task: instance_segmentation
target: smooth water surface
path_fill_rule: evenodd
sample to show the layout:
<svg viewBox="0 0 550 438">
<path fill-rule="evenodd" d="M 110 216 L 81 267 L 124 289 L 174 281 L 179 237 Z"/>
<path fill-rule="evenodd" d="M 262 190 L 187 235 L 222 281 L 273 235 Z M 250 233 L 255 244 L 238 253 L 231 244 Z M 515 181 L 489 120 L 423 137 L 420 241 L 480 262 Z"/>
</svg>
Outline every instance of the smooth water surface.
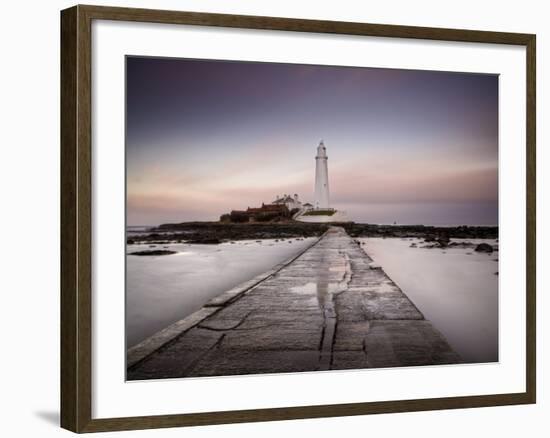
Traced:
<svg viewBox="0 0 550 438">
<path fill-rule="evenodd" d="M 498 250 L 490 254 L 475 252 L 473 248 L 420 248 L 423 244 L 421 239 L 379 238 L 359 239 L 364 243 L 363 248 L 415 304 L 424 315 L 446 338 L 453 348 L 465 362 L 493 362 L 498 360 Z M 496 246 L 495 240 L 466 239 L 451 239 L 457 242 L 488 243 Z M 411 243 L 416 243 L 418 248 L 410 247 Z"/>
<path fill-rule="evenodd" d="M 314 242 L 314 237 L 301 240 L 291 239 L 280 240 L 240 241 L 215 245 L 185 244 L 158 244 L 152 249 L 149 244 L 128 245 L 127 252 L 163 249 L 177 251 L 176 255 L 144 256 L 127 255 L 126 325 L 127 347 L 131 347 L 151 335 L 197 310 L 212 298 L 296 255 Z"/>
</svg>

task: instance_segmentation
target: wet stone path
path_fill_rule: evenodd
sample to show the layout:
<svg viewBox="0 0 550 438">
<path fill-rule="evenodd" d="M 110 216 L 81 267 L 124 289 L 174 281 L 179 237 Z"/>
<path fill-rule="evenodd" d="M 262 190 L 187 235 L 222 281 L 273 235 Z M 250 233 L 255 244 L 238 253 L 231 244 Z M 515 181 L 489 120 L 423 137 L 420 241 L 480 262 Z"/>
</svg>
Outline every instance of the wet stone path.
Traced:
<svg viewBox="0 0 550 438">
<path fill-rule="evenodd" d="M 162 345 L 152 351 L 146 351 L 154 343 L 147 341 L 133 350 L 140 352 L 139 360 L 129 360 L 127 380 L 309 371 L 443 364 L 456 363 L 461 360 L 440 334 L 382 269 L 376 266 L 362 248 L 342 228 L 332 227 L 322 238 L 289 264 L 232 299 L 207 306 L 174 326 L 168 331 L 180 330 L 163 342 L 163 335 L 157 337 Z"/>
</svg>

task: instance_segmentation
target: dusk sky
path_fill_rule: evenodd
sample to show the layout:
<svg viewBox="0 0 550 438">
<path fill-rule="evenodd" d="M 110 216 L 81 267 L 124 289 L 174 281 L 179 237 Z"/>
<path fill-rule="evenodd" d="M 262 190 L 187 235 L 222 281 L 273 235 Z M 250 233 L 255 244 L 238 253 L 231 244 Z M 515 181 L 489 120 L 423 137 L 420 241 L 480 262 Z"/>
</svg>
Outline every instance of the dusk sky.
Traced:
<svg viewBox="0 0 550 438">
<path fill-rule="evenodd" d="M 316 147 L 322 138 L 327 148 L 331 206 L 344 211 L 355 222 L 448 225 L 498 224 L 498 77 L 494 75 L 284 64 L 127 57 L 127 225 L 148 225 L 195 220 L 217 220 L 222 213 L 272 202 L 277 195 L 298 193 L 302 201 L 313 201 Z"/>
</svg>

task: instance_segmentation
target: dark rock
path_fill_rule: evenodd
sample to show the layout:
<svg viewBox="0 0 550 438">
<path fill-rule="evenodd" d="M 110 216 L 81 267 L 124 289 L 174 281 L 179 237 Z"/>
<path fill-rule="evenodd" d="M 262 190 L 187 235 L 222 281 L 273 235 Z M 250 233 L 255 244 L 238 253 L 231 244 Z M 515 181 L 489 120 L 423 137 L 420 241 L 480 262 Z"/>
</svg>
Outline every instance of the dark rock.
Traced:
<svg viewBox="0 0 550 438">
<path fill-rule="evenodd" d="M 190 240 L 186 243 L 197 244 L 220 244 L 221 242 L 218 238 L 214 238 L 204 237 L 205 238 L 200 238 L 192 240 Z"/>
<path fill-rule="evenodd" d="M 474 244 L 470 242 L 466 241 L 468 242 L 451 242 L 447 245 L 450 247 L 463 248 L 473 248 L 474 246 Z"/>
<path fill-rule="evenodd" d="M 490 245 L 486 243 L 481 243 L 476 246 L 475 251 L 478 252 L 492 253 L 493 251 L 493 247 Z"/>
<path fill-rule="evenodd" d="M 204 243 L 203 239 L 218 239 L 222 241 L 230 241 L 268 239 L 319 237 L 328 229 L 329 225 L 320 223 L 303 223 L 290 220 L 275 222 L 244 222 L 240 223 L 226 222 L 189 222 L 170 224 L 164 224 L 150 230 L 150 233 L 131 238 L 142 243 L 152 244 L 161 240 L 164 245 L 168 242 L 186 241 L 193 243 Z M 430 243 L 436 243 L 437 247 L 443 247 L 447 241 L 447 237 L 461 239 L 498 239 L 498 227 L 470 227 L 466 226 L 450 227 L 439 227 L 419 225 L 383 225 L 348 223 L 340 224 L 350 236 L 357 238 L 362 237 L 390 237 L 424 239 Z M 447 246 L 451 246 L 453 242 L 448 242 Z"/>
<path fill-rule="evenodd" d="M 440 247 L 436 244 L 431 244 L 427 245 L 424 245 L 419 248 L 431 249 Z"/>
<path fill-rule="evenodd" d="M 441 234 L 436 240 L 442 248 L 447 247 L 450 241 L 450 239 L 448 235 L 446 234 Z"/>
<path fill-rule="evenodd" d="M 471 239 L 475 238 L 484 239 L 494 239 L 498 238 L 498 227 L 494 226 L 470 226 L 442 227 L 418 225 L 380 225 L 351 223 L 339 224 L 345 228 L 349 235 L 353 237 L 379 237 L 422 238 L 429 242 L 434 242 L 441 236 L 445 235 L 451 238 Z"/>
<path fill-rule="evenodd" d="M 152 256 L 169 255 L 178 253 L 176 251 L 166 250 L 145 250 L 143 251 L 139 251 L 131 253 L 130 254 L 130 255 L 143 256 Z"/>
</svg>

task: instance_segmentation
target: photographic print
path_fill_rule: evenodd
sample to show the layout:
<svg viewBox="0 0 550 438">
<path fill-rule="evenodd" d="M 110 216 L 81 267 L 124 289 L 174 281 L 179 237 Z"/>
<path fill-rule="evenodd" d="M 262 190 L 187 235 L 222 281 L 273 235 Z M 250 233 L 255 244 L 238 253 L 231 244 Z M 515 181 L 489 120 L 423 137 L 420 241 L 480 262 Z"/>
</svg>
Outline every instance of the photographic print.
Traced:
<svg viewBox="0 0 550 438">
<path fill-rule="evenodd" d="M 136 380 L 296 372 L 313 372 L 420 366 L 451 366 L 498 361 L 499 220 L 498 149 L 499 75 L 358 67 L 126 56 L 126 378 Z"/>
</svg>

